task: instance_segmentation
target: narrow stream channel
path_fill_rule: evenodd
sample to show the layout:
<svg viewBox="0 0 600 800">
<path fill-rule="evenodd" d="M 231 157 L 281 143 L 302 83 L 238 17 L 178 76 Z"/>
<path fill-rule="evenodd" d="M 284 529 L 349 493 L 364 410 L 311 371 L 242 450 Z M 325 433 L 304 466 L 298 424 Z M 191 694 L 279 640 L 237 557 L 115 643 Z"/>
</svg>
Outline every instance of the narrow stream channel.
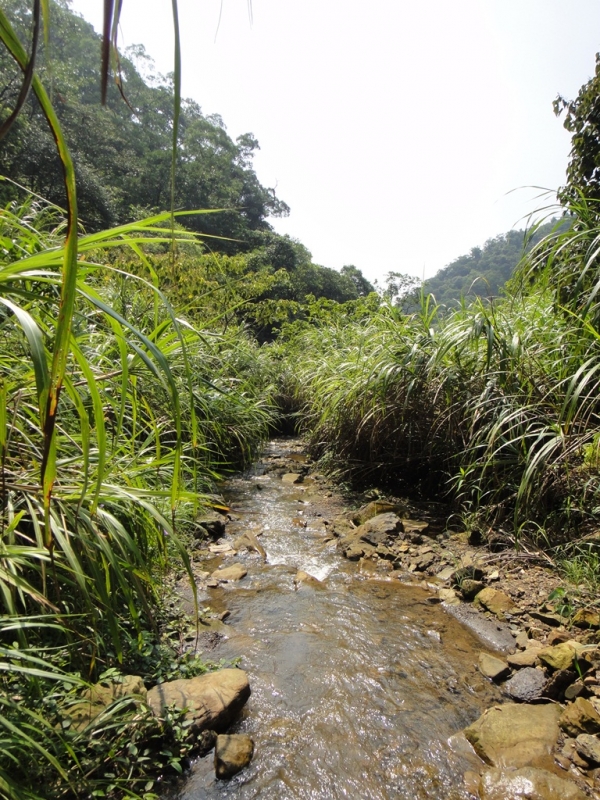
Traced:
<svg viewBox="0 0 600 800">
<path fill-rule="evenodd" d="M 266 564 L 256 553 L 240 552 L 234 559 L 247 567 L 248 575 L 241 582 L 207 590 L 200 603 L 232 612 L 224 629 L 226 636 L 210 654 L 213 659 L 241 657 L 241 667 L 247 671 L 253 692 L 243 715 L 231 731 L 250 733 L 256 745 L 253 763 L 229 782 L 215 780 L 211 755 L 197 761 L 177 794 L 178 799 L 225 798 L 283 800 L 422 798 L 433 800 L 468 799 L 462 775 L 472 762 L 447 740 L 474 719 L 497 698 L 495 691 L 474 669 L 481 643 L 438 605 L 427 603 L 428 591 L 376 572 L 362 574 L 357 564 L 343 559 L 327 537 L 327 521 L 341 511 L 340 499 L 328 496 L 322 485 L 307 478 L 302 485 L 288 485 L 281 480 L 281 470 L 303 459 L 298 440 L 275 440 L 269 444 L 261 461 L 246 475 L 230 480 L 224 490 L 235 521 L 227 525 L 228 540 L 251 529 L 267 552 Z M 293 578 L 299 568 L 323 581 L 322 586 L 296 585 Z M 203 567 L 214 570 L 218 560 Z"/>
</svg>

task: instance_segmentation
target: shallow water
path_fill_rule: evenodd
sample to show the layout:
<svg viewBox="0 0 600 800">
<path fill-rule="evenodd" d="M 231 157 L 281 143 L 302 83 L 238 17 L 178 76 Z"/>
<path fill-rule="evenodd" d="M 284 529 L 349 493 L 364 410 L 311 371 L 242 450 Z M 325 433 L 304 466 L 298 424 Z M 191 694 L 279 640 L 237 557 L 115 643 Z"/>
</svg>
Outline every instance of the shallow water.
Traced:
<svg viewBox="0 0 600 800">
<path fill-rule="evenodd" d="M 496 689 L 482 680 L 474 666 L 481 643 L 439 606 L 427 603 L 428 591 L 376 573 L 361 574 L 357 565 L 342 558 L 333 544 L 326 543 L 327 527 L 324 521 L 339 512 L 335 498 L 325 498 L 322 486 L 309 480 L 299 486 L 287 486 L 275 472 L 264 473 L 285 459 L 303 460 L 296 440 L 271 441 L 262 461 L 247 476 L 230 480 L 224 492 L 237 521 L 228 526 L 228 538 L 252 529 L 267 552 L 267 564 L 255 554 L 241 554 L 235 557 L 248 567 L 248 576 L 241 582 L 211 591 L 201 603 L 231 610 L 226 639 L 210 654 L 213 659 L 242 656 L 241 667 L 247 671 L 253 692 L 242 716 L 231 731 L 249 733 L 256 744 L 252 764 L 229 782 L 215 780 L 211 755 L 197 761 L 176 795 L 181 800 L 208 798 L 334 800 L 341 798 L 384 800 L 388 798 L 468 799 L 462 777 L 473 761 L 448 739 L 473 720 L 497 698 Z M 294 576 L 299 568 L 324 581 L 322 586 L 295 585 Z"/>
</svg>

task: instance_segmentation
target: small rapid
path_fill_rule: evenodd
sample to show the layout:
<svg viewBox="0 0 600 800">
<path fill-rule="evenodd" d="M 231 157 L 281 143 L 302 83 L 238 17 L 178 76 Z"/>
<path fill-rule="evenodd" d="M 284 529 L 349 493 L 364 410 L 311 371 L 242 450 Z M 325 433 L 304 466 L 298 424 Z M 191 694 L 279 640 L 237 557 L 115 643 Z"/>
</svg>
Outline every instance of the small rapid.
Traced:
<svg viewBox="0 0 600 800">
<path fill-rule="evenodd" d="M 463 785 L 463 772 L 471 766 L 470 756 L 451 737 L 476 718 L 497 698 L 496 688 L 484 681 L 475 668 L 480 642 L 439 606 L 428 602 L 429 593 L 418 585 L 406 585 L 382 572 L 361 572 L 359 566 L 342 558 L 328 533 L 329 521 L 342 510 L 341 500 L 308 475 L 302 484 L 285 483 L 280 474 L 303 461 L 298 440 L 274 440 L 251 471 L 229 481 L 223 490 L 234 520 L 227 525 L 227 540 L 249 531 L 258 537 L 267 554 L 266 562 L 256 553 L 240 551 L 234 558 L 249 570 L 243 581 L 208 590 L 200 604 L 231 611 L 221 639 L 210 655 L 213 660 L 241 658 L 240 665 L 249 675 L 253 695 L 231 731 L 249 733 L 255 742 L 255 756 L 249 767 L 227 782 L 215 780 L 211 755 L 197 760 L 174 796 L 181 800 L 210 798 L 328 800 L 337 798 L 463 800 L 470 796 Z M 299 583 L 295 578 L 297 570 L 303 570 L 323 583 Z M 214 570 L 220 559 L 208 559 L 202 568 Z"/>
</svg>

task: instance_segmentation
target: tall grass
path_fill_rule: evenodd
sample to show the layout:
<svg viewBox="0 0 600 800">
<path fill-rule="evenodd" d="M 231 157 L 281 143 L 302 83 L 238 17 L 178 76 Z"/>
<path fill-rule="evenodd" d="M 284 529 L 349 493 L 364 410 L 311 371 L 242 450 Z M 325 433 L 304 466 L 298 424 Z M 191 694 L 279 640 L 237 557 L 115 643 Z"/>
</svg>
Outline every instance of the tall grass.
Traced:
<svg viewBox="0 0 600 800">
<path fill-rule="evenodd" d="M 568 538 L 591 529 L 599 515 L 598 449 L 600 441 L 600 337 L 597 329 L 600 281 L 598 268 L 599 236 L 596 211 L 585 204 L 570 209 L 571 227 L 561 225 L 526 256 L 508 296 L 491 302 L 481 300 L 441 314 L 432 297 L 423 298 L 420 312 L 407 317 L 387 305 L 359 324 L 343 317 L 289 336 L 294 366 L 290 379 L 315 452 L 332 465 L 343 478 L 379 484 L 424 496 L 450 499 L 515 533 L 526 530 L 530 521 L 547 526 L 555 538 Z"/>
</svg>

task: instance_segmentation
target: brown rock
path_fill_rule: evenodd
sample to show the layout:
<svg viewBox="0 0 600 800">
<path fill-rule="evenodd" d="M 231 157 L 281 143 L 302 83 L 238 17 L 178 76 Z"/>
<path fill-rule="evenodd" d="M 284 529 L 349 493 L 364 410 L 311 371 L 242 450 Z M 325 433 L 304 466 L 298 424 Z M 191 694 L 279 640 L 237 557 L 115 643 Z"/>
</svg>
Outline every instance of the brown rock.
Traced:
<svg viewBox="0 0 600 800">
<path fill-rule="evenodd" d="M 538 657 L 542 663 L 554 670 L 569 670 L 573 665 L 576 660 L 576 650 L 567 642 L 550 647 L 544 648 L 538 652 Z"/>
<path fill-rule="evenodd" d="M 323 586 L 322 582 L 313 576 L 303 570 L 299 570 L 296 574 L 294 578 L 294 582 L 297 586 L 301 584 L 305 584 L 316 587 L 321 587 Z"/>
<path fill-rule="evenodd" d="M 283 483 L 288 484 L 297 484 L 302 482 L 303 478 L 302 474 L 294 473 L 288 473 L 283 475 L 281 479 Z"/>
<path fill-rule="evenodd" d="M 250 696 L 250 688 L 246 673 L 238 669 L 224 669 L 189 679 L 181 679 L 157 685 L 148 692 L 147 703 L 156 716 L 161 716 L 166 707 L 173 705 L 180 709 L 187 709 L 185 717 L 193 723 L 192 727 L 196 730 L 212 729 L 216 730 L 223 729 L 234 719 Z"/>
<path fill-rule="evenodd" d="M 133 675 L 125 675 L 118 679 L 97 683 L 83 693 L 84 697 L 94 703 L 108 705 L 117 699 L 126 696 L 137 696 L 144 700 L 147 694 L 147 690 L 141 677 Z"/>
<path fill-rule="evenodd" d="M 216 738 L 214 761 L 216 777 L 220 779 L 226 779 L 231 777 L 236 774 L 249 764 L 253 756 L 254 750 L 254 744 L 252 739 L 248 735 L 242 734 L 233 734 L 229 735 L 220 735 Z"/>
<path fill-rule="evenodd" d="M 397 537 L 403 530 L 401 519 L 394 513 L 385 513 L 376 516 L 359 526 L 356 530 L 356 536 L 362 540 L 374 546 L 386 543 L 388 539 Z"/>
<path fill-rule="evenodd" d="M 234 564 L 215 571 L 211 574 L 211 579 L 221 582 L 230 582 L 239 581 L 247 575 L 247 571 L 241 564 Z"/>
<path fill-rule="evenodd" d="M 568 735 L 576 737 L 582 733 L 594 734 L 600 731 L 600 716 L 590 702 L 584 698 L 578 697 L 573 703 L 568 705 L 564 710 L 560 719 L 560 726 Z"/>
<path fill-rule="evenodd" d="M 475 598 L 475 602 L 480 604 L 503 620 L 505 613 L 510 613 L 515 609 L 515 605 L 510 597 L 501 591 L 488 587 L 479 592 Z"/>
<path fill-rule="evenodd" d="M 547 640 L 547 645 L 550 646 L 556 645 L 567 641 L 571 638 L 566 630 L 554 630 L 549 633 Z"/>
<path fill-rule="evenodd" d="M 573 625 L 582 628 L 600 628 L 600 615 L 599 613 L 588 608 L 582 608 L 577 611 L 572 620 Z"/>
<path fill-rule="evenodd" d="M 449 588 L 443 588 L 438 590 L 438 594 L 440 601 L 445 603 L 449 605 L 460 605 L 460 601 L 456 593 L 453 589 Z"/>
<path fill-rule="evenodd" d="M 479 594 L 485 587 L 483 582 L 471 579 L 465 579 L 460 586 L 461 593 L 466 600 L 473 600 L 477 594 Z"/>
<path fill-rule="evenodd" d="M 586 795 L 574 782 L 565 779 L 545 770 L 532 767 L 524 767 L 515 771 L 494 769 L 485 771 L 481 778 L 479 789 L 480 800 L 586 800 Z"/>
<path fill-rule="evenodd" d="M 378 501 L 373 501 L 362 507 L 352 515 L 352 521 L 358 526 L 379 515 L 392 512 L 396 512 L 401 510 L 401 506 L 386 501 L 376 500 Z"/>
<path fill-rule="evenodd" d="M 561 713 L 560 707 L 552 703 L 529 706 L 509 703 L 487 709 L 477 721 L 465 729 L 464 734 L 478 754 L 487 764 L 497 767 L 522 767 L 549 756 L 557 740 L 559 732 L 558 723 Z"/>
<path fill-rule="evenodd" d="M 577 673 L 572 670 L 559 670 L 551 675 L 546 684 L 544 691 L 544 696 L 552 699 L 559 700 L 563 699 L 566 688 L 574 682 L 577 678 Z"/>
<path fill-rule="evenodd" d="M 486 677 L 494 681 L 501 680 L 511 672 L 506 662 L 494 656 L 480 651 L 478 662 L 479 671 Z"/>
<path fill-rule="evenodd" d="M 539 611 L 530 611 L 529 616 L 533 619 L 541 622 L 551 627 L 559 627 L 563 625 L 565 621 L 564 618 L 557 614 L 548 612 L 544 612 L 537 610 Z"/>
<path fill-rule="evenodd" d="M 512 655 L 507 656 L 507 663 L 513 668 L 519 669 L 523 667 L 534 667 L 538 660 L 538 650 L 535 648 L 528 648 L 528 649 L 518 652 Z"/>
</svg>

